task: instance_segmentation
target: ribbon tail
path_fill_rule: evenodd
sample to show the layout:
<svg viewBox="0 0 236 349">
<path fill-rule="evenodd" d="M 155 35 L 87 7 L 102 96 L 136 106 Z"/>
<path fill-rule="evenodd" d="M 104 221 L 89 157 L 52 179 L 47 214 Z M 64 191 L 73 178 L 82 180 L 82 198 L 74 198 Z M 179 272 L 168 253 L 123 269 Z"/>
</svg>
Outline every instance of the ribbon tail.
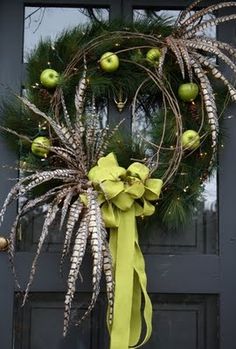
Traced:
<svg viewBox="0 0 236 349">
<path fill-rule="evenodd" d="M 137 229 L 136 231 L 135 248 L 135 252 L 134 265 L 135 273 L 137 274 L 139 287 L 140 289 L 143 297 L 144 303 L 143 315 L 146 327 L 146 331 L 145 336 L 141 343 L 135 346 L 134 348 L 138 348 L 142 346 L 149 340 L 152 333 L 152 305 L 151 301 L 147 292 L 147 278 L 145 270 L 145 263 L 143 255 L 138 242 L 138 238 Z M 137 340 L 136 345 L 138 342 Z M 140 340 L 140 335 L 139 338 Z"/>
<path fill-rule="evenodd" d="M 134 271 L 135 269 L 134 280 L 133 301 L 132 314 L 130 340 L 130 347 L 134 348 L 138 348 L 144 345 L 150 338 L 152 331 L 152 304 L 147 292 L 147 279 L 145 269 L 145 263 L 143 255 L 138 242 L 138 238 L 137 229 L 136 230 L 135 246 L 134 263 Z M 146 326 L 146 331 L 144 335 L 144 338 L 140 344 L 142 324 L 142 315 Z M 141 300 L 143 297 L 143 312 L 141 306 Z"/>
<path fill-rule="evenodd" d="M 138 276 L 136 272 L 134 272 L 134 279 L 133 292 L 132 307 L 131 320 L 130 327 L 130 331 L 129 346 L 132 347 L 136 345 L 139 342 L 141 334 L 142 326 L 142 314 L 141 310 L 142 298 L 142 294 Z"/>
<path fill-rule="evenodd" d="M 151 336 L 152 328 L 152 305 L 146 289 L 147 283 L 144 258 L 138 243 L 138 238 L 134 208 L 124 212 L 120 212 L 120 222 L 118 228 L 111 229 L 110 234 L 110 247 L 113 259 L 113 264 L 115 271 L 115 290 L 114 309 L 113 322 L 110 331 L 110 349 L 128 349 L 129 347 L 138 348 L 145 344 Z M 139 345 L 142 329 L 142 306 L 141 308 L 142 295 L 144 302 L 143 316 L 146 326 L 146 331 L 143 341 Z"/>
<path fill-rule="evenodd" d="M 110 331 L 110 349 L 128 349 L 129 345 L 132 304 L 133 294 L 134 272 L 134 263 L 135 241 L 136 224 L 134 208 L 132 208 L 125 212 L 120 211 L 120 222 L 118 228 L 111 229 L 110 234 L 111 235 L 110 244 L 111 251 L 115 268 L 115 290 L 114 307 L 113 322 Z"/>
</svg>

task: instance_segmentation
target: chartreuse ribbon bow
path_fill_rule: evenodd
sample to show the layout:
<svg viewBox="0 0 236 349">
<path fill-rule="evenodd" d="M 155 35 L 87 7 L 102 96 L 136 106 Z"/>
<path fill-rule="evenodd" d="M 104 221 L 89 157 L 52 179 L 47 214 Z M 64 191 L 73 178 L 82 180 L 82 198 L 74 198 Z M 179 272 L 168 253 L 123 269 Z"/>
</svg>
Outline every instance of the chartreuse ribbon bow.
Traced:
<svg viewBox="0 0 236 349">
<path fill-rule="evenodd" d="M 106 156 L 99 159 L 97 165 L 91 169 L 88 176 L 99 194 L 98 199 L 101 205 L 101 210 L 104 222 L 107 228 L 110 228 L 110 239 L 109 243 L 113 260 L 113 264 L 115 275 L 115 287 L 114 310 L 113 322 L 110 329 L 110 349 L 127 349 L 130 347 L 138 348 L 147 342 L 150 337 L 152 330 L 152 305 L 146 289 L 147 282 L 144 259 L 138 241 L 138 236 L 136 222 L 136 217 L 139 216 L 143 217 L 152 215 L 156 208 L 149 202 L 158 200 L 163 183 L 162 180 L 149 178 L 149 168 L 142 164 L 134 161 L 127 170 L 119 166 L 114 154 L 111 153 Z M 141 343 L 142 321 L 142 313 L 141 304 L 142 294 L 144 299 L 143 316 L 146 326 L 146 332 L 144 338 Z"/>
</svg>

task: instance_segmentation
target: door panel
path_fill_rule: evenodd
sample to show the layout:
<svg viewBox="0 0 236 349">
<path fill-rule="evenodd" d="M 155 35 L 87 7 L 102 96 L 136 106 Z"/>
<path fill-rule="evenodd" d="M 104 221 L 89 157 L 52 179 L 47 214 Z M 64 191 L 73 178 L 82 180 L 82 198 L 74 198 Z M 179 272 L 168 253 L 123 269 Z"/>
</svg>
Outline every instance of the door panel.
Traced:
<svg viewBox="0 0 236 349">
<path fill-rule="evenodd" d="M 204 209 L 204 202 L 197 212 L 191 221 L 183 227 L 178 229 L 166 229 L 159 227 L 155 219 L 151 217 L 139 227 L 142 248 L 144 253 L 151 254 L 216 254 L 218 250 L 218 213 L 214 210 L 208 209 Z"/>
<path fill-rule="evenodd" d="M 72 327 L 67 338 L 63 339 L 61 336 L 61 327 L 60 325 L 63 321 L 63 294 L 41 293 L 33 293 L 30 297 L 29 301 L 24 308 L 20 308 L 20 297 L 16 295 L 15 304 L 16 311 L 14 328 L 16 349 L 43 349 L 49 347 L 52 349 L 65 348 L 81 349 L 94 348 L 106 348 L 108 344 L 108 338 L 105 323 L 105 310 L 104 294 L 99 299 L 96 309 L 86 321 L 78 328 Z M 148 349 L 178 349 L 187 348 L 192 349 L 217 348 L 218 339 L 217 336 L 217 322 L 218 302 L 216 296 L 204 295 L 173 295 L 151 294 L 153 305 L 153 336 L 149 342 L 145 347 Z M 89 298 L 89 294 L 83 293 L 78 296 L 75 302 L 73 310 L 77 316 L 82 314 L 85 309 Z"/>
<path fill-rule="evenodd" d="M 211 349 L 218 347 L 217 330 L 217 315 L 218 311 L 217 304 L 217 297 L 208 295 L 187 295 L 189 296 L 178 294 L 180 295 L 162 295 L 154 296 L 152 299 L 154 306 L 154 314 L 153 318 L 154 328 L 153 336 L 147 346 L 148 349 L 181 349 L 185 348 L 198 349 Z"/>
<path fill-rule="evenodd" d="M 66 338 L 62 338 L 61 331 L 61 327 L 63 322 L 64 304 L 64 293 L 45 293 L 31 293 L 29 300 L 24 308 L 21 307 L 21 297 L 16 295 L 15 298 L 15 322 L 14 326 L 15 338 L 15 349 L 43 349 L 47 348 L 54 349 L 67 349 L 71 348 L 75 349 L 100 348 L 105 348 L 107 345 L 107 340 L 104 309 L 105 307 L 103 296 L 100 296 L 96 309 L 81 325 L 79 328 L 72 326 Z M 72 311 L 72 324 L 73 318 L 82 316 L 86 310 L 91 295 L 87 293 L 83 293 L 76 297 Z"/>
</svg>

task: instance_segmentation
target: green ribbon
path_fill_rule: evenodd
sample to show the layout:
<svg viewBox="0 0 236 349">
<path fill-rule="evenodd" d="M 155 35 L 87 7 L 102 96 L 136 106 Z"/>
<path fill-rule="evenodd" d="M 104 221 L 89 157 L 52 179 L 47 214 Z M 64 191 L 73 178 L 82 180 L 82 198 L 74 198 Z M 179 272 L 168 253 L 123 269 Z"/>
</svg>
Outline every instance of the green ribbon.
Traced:
<svg viewBox="0 0 236 349">
<path fill-rule="evenodd" d="M 136 221 L 137 215 L 142 217 L 152 215 L 155 210 L 155 206 L 150 203 L 150 201 L 158 200 L 163 182 L 159 179 L 155 179 L 149 178 L 149 168 L 142 164 L 137 162 L 130 165 L 127 170 L 119 166 L 114 154 L 110 153 L 105 157 L 100 158 L 97 165 L 91 169 L 88 176 L 99 194 L 98 199 L 101 205 L 101 210 L 104 222 L 107 228 L 110 228 L 110 238 L 109 243 L 112 256 L 115 276 L 115 287 L 114 310 L 113 321 L 111 327 L 109 325 L 110 337 L 110 349 L 128 349 L 129 347 L 138 348 L 145 344 L 151 336 L 152 328 L 152 305 L 149 297 L 147 293 L 147 280 L 145 270 L 145 262 L 138 241 L 138 237 Z M 141 340 L 142 324 L 142 317 L 144 318 L 146 330 L 143 341 Z M 143 310 L 141 306 L 142 296 L 144 301 Z"/>
</svg>

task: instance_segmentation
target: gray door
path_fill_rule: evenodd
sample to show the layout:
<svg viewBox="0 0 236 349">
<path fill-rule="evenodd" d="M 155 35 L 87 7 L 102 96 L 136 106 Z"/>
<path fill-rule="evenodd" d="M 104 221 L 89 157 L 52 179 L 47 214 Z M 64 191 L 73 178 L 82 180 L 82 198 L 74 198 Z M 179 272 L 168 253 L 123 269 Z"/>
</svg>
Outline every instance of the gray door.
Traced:
<svg viewBox="0 0 236 349">
<path fill-rule="evenodd" d="M 236 235 L 235 231 L 236 221 L 235 209 L 236 205 L 236 187 L 234 183 L 236 176 L 236 163 L 234 155 L 236 150 L 236 118 L 227 117 L 235 114 L 235 107 L 226 112 L 226 120 L 227 136 L 224 142 L 224 148 L 219 160 L 218 183 L 218 209 L 213 205 L 204 205 L 189 225 L 180 231 L 162 231 L 153 224 L 148 233 L 143 231 L 142 245 L 146 260 L 148 279 L 148 288 L 151 295 L 154 310 L 153 335 L 146 348 L 155 349 L 236 349 L 235 321 L 236 317 L 236 283 L 234 273 L 236 269 Z M 102 293 L 94 311 L 79 329 L 72 328 L 67 338 L 62 340 L 63 299 L 65 290 L 65 280 L 60 277 L 57 267 L 60 256 L 60 236 L 53 234 L 40 259 L 38 272 L 33 284 L 29 300 L 23 309 L 21 305 L 21 297 L 14 289 L 14 284 L 6 253 L 0 251 L 0 317 L 1 349 L 78 349 L 108 349 L 108 337 L 105 324 L 105 298 Z M 23 47 L 24 19 L 24 6 L 81 7 L 85 6 L 108 8 L 110 18 L 125 17 L 130 20 L 133 16 L 146 15 L 144 9 L 161 10 L 176 10 L 186 5 L 189 1 L 135 0 L 131 1 L 103 0 L 84 1 L 74 0 L 65 1 L 61 0 L 47 1 L 0 0 L 0 84 L 1 96 L 8 94 L 10 89 L 19 93 L 24 80 Z M 34 251 L 40 219 L 32 218 L 19 234 L 19 244 L 16 258 L 17 270 L 21 284 L 26 283 Z M 11 178 L 15 178 L 18 173 L 3 167 L 0 172 L 1 180 L 1 204 L 12 184 Z M 90 285 L 86 278 L 80 286 L 74 306 L 82 310 L 87 304 L 90 294 Z M 235 40 L 235 24 L 230 23 L 220 27 L 217 34 L 223 41 Z M 1 165 L 13 165 L 16 160 L 1 140 Z M 15 206 L 9 212 L 0 235 L 8 235 L 11 220 L 16 212 Z M 113 109 L 109 111 L 113 118 L 118 116 Z M 213 180 L 210 191 L 217 189 Z M 86 266 L 82 272 L 86 276 Z"/>
</svg>

